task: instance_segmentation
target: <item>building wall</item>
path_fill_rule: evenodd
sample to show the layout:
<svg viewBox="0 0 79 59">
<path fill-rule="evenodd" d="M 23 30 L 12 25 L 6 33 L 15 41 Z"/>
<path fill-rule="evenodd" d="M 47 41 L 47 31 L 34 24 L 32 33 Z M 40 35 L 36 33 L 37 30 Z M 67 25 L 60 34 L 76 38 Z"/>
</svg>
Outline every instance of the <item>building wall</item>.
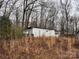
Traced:
<svg viewBox="0 0 79 59">
<path fill-rule="evenodd" d="M 54 30 L 50 30 L 44 29 L 33 28 L 32 31 L 32 32 L 34 35 L 34 37 L 45 36 L 56 36 L 55 31 Z"/>
<path fill-rule="evenodd" d="M 27 34 L 25 35 L 29 34 L 29 36 L 33 34 L 34 38 L 35 37 L 48 36 L 46 37 L 50 36 L 54 36 L 58 37 L 59 35 L 60 34 L 55 34 L 55 30 L 42 29 L 36 28 L 31 28 L 33 29 L 29 29 L 23 33 Z"/>
</svg>

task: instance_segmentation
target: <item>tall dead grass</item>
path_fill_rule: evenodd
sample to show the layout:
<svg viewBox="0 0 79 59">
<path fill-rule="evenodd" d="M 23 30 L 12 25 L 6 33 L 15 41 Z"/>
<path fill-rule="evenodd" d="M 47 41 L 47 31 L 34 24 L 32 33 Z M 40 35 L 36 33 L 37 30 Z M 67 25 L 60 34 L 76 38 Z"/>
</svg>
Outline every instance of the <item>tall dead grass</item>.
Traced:
<svg viewBox="0 0 79 59">
<path fill-rule="evenodd" d="M 78 41 L 79 40 L 75 41 L 77 40 L 74 38 L 70 38 L 62 37 L 58 38 L 54 37 L 35 37 L 37 38 L 31 37 L 26 37 L 22 39 L 10 40 L 1 40 L 0 43 L 0 59 L 78 59 L 79 57 Z M 76 41 L 77 42 L 77 46 L 76 43 Z M 75 47 L 76 46 L 78 47 Z"/>
</svg>

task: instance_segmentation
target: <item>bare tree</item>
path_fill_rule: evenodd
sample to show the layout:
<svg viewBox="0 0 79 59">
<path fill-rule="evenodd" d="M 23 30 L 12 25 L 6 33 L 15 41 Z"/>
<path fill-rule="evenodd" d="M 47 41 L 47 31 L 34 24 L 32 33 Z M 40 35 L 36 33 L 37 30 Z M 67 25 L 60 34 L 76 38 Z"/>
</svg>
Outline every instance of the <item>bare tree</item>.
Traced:
<svg viewBox="0 0 79 59">
<path fill-rule="evenodd" d="M 61 17 L 60 26 L 60 31 L 61 35 L 63 35 L 65 30 L 64 25 L 65 25 L 65 21 L 63 20 L 64 18 L 64 16 Z"/>
<path fill-rule="evenodd" d="M 14 5 L 20 0 L 15 0 L 12 4 L 10 8 L 9 9 L 8 16 L 10 16 L 13 10 L 16 10 L 20 7 L 22 6 L 20 6 L 15 9 L 16 6 Z"/>
<path fill-rule="evenodd" d="M 65 0 L 64 2 L 61 0 L 60 1 L 62 9 L 63 13 L 62 11 L 62 15 L 64 15 L 67 23 L 66 30 L 67 28 L 67 34 L 68 32 L 68 25 L 69 17 L 70 13 L 69 15 L 70 12 L 71 0 Z"/>
<path fill-rule="evenodd" d="M 6 11 L 8 3 L 10 0 L 8 0 L 5 5 L 4 16 L 6 13 Z"/>
<path fill-rule="evenodd" d="M 69 27 L 68 25 L 69 33 L 75 34 L 75 22 L 74 17 L 71 16 L 69 22 Z"/>
<path fill-rule="evenodd" d="M 79 18 L 78 17 L 74 17 L 74 21 L 75 27 L 75 34 L 77 35 L 78 30 L 78 26 Z"/>
<path fill-rule="evenodd" d="M 0 3 L 0 9 L 2 7 L 4 0 L 1 0 Z"/>
<path fill-rule="evenodd" d="M 74 0 L 75 2 L 76 7 L 76 11 L 79 11 L 79 0 Z"/>
<path fill-rule="evenodd" d="M 14 9 L 15 8 L 15 4 L 20 0 L 14 0 L 16 1 L 10 0 L 8 0 L 6 3 L 5 8 L 4 15 L 8 15 L 6 16 L 9 17 Z M 9 2 L 13 2 L 12 3 L 10 6 Z M 7 8 L 9 8 L 8 12 L 7 9 Z M 7 7 L 8 6 L 10 7 Z"/>
<path fill-rule="evenodd" d="M 15 15 L 16 16 L 16 20 L 15 24 L 16 22 L 16 27 L 18 27 L 20 22 L 19 16 L 20 17 L 19 13 L 19 9 L 17 7 Z"/>
<path fill-rule="evenodd" d="M 34 7 L 34 5 L 37 0 L 33 0 L 29 1 L 30 0 L 24 0 L 23 6 L 24 6 L 23 10 L 23 14 L 22 25 L 23 29 L 25 25 L 26 29 L 28 26 L 30 16 Z M 26 17 L 25 18 L 25 16 L 26 16 Z"/>
<path fill-rule="evenodd" d="M 46 1 L 48 2 L 41 1 L 40 4 L 41 9 L 40 18 L 40 27 L 44 28 L 48 28 L 47 27 L 49 24 L 50 23 L 52 23 L 52 25 L 54 25 L 54 21 L 57 14 L 57 10 L 54 2 Z M 51 27 L 54 28 L 54 26 Z M 50 21 L 51 21 L 52 22 L 50 22 Z M 50 24 L 50 25 L 51 25 L 51 24 Z"/>
<path fill-rule="evenodd" d="M 13 12 L 15 8 L 17 3 L 19 0 L 2 0 L 0 3 L 1 3 L 3 15 L 9 17 L 10 17 L 11 13 Z M 2 5 L 3 5 L 3 6 L 2 7 Z"/>
<path fill-rule="evenodd" d="M 40 11 L 40 27 L 43 28 L 44 28 L 44 17 L 45 11 L 44 13 L 45 9 L 45 2 L 41 0 L 40 3 L 41 10 Z"/>
<path fill-rule="evenodd" d="M 51 21 L 53 26 L 52 25 L 52 29 L 54 29 L 54 25 L 55 17 L 56 17 L 58 12 L 55 6 L 53 6 L 55 5 L 51 6 L 48 12 L 48 15 L 46 19 L 45 26 L 46 28 L 47 21 L 51 20 L 49 21 Z"/>
</svg>

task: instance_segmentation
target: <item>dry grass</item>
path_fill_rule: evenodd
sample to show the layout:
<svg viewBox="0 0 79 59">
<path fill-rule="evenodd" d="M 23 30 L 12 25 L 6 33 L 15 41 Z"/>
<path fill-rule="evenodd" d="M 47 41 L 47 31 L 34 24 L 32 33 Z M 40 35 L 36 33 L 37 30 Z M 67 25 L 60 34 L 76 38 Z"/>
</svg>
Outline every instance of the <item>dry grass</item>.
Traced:
<svg viewBox="0 0 79 59">
<path fill-rule="evenodd" d="M 79 59 L 79 49 L 78 45 L 79 47 L 78 42 L 79 44 L 78 39 L 77 42 L 75 38 L 70 38 L 62 37 L 58 38 L 52 37 L 38 37 L 40 38 L 36 37 L 38 38 L 30 37 L 26 37 L 26 38 L 14 40 L 1 40 L 0 43 L 0 59 Z"/>
</svg>

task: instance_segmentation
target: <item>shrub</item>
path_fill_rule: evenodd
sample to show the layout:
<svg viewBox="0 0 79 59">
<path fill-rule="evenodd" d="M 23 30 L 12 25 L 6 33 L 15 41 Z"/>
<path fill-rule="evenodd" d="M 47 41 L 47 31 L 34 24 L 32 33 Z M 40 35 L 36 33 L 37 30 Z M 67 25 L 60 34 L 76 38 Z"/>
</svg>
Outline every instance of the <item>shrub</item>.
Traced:
<svg viewBox="0 0 79 59">
<path fill-rule="evenodd" d="M 21 38 L 25 35 L 23 35 L 23 31 L 21 27 L 16 27 L 16 26 L 12 28 L 12 38 L 16 39 L 17 38 Z"/>
<path fill-rule="evenodd" d="M 3 17 L 0 17 L 0 38 L 3 39 L 10 39 L 11 31 L 11 22 L 9 18 L 5 16 L 1 16 Z"/>
</svg>

